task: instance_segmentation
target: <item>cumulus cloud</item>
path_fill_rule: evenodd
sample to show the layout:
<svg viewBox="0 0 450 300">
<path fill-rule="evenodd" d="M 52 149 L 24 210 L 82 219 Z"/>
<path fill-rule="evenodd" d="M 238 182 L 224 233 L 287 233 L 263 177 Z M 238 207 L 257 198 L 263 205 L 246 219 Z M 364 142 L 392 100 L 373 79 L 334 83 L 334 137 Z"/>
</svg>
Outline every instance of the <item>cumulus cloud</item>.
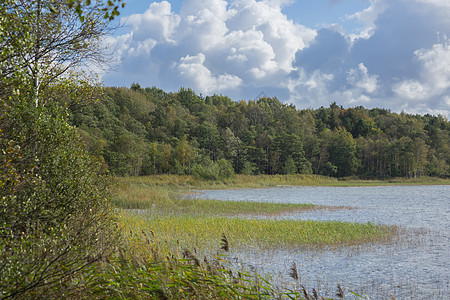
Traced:
<svg viewBox="0 0 450 300">
<path fill-rule="evenodd" d="M 222 93 L 236 99 L 251 99 L 262 92 L 294 104 L 299 108 L 325 106 L 334 101 L 345 106 L 363 105 L 369 107 L 383 107 L 398 111 L 405 110 L 411 113 L 442 113 L 449 116 L 450 68 L 450 50 L 448 40 L 450 33 L 450 3 L 446 0 L 370 0 L 366 9 L 344 17 L 362 24 L 357 32 L 346 32 L 340 24 L 330 24 L 318 30 L 314 30 L 291 20 L 283 13 L 283 8 L 292 0 L 185 0 L 179 13 L 173 11 L 169 2 L 165 1 L 152 3 L 144 13 L 132 15 L 125 20 L 129 32 L 120 36 L 108 37 L 107 44 L 116 49 L 116 57 L 120 67 L 117 71 L 105 75 L 105 83 L 115 85 L 128 85 L 133 81 L 145 86 L 155 86 L 172 91 L 184 86 L 203 94 Z M 329 1 L 330 9 L 339 1 Z"/>
<path fill-rule="evenodd" d="M 131 34 L 116 37 L 117 47 L 123 50 L 117 52 L 122 65 L 133 65 L 139 68 L 146 66 L 150 67 L 139 81 L 146 85 L 146 75 L 157 82 L 149 83 L 168 89 L 175 88 L 173 82 L 176 77 L 178 86 L 188 85 L 198 92 L 205 93 L 226 93 L 229 89 L 237 91 L 241 87 L 255 90 L 263 89 L 266 84 L 280 82 L 293 69 L 292 62 L 297 51 L 306 47 L 315 38 L 315 31 L 290 20 L 282 13 L 281 7 L 291 1 L 270 1 L 238 0 L 229 2 L 222 0 L 185 0 L 179 14 L 172 12 L 170 2 L 152 3 L 146 12 L 130 16 L 126 21 L 131 28 Z M 114 74 L 110 74 L 109 80 L 114 81 Z M 140 63 L 133 58 L 140 57 Z"/>
<path fill-rule="evenodd" d="M 450 2 L 446 0 L 416 0 L 417 2 L 425 4 L 431 4 L 437 6 L 437 7 L 450 8 Z"/>
<path fill-rule="evenodd" d="M 233 89 L 239 86 L 243 82 L 240 78 L 236 76 L 228 74 L 223 74 L 216 77 L 213 76 L 208 68 L 204 66 L 205 59 L 205 55 L 202 53 L 197 54 L 199 55 L 193 56 L 186 55 L 188 56 L 182 58 L 180 63 L 177 67 L 180 76 L 184 78 L 186 82 L 193 86 L 202 86 L 204 93 L 208 94 L 215 91 L 220 90 L 226 90 Z"/>
<path fill-rule="evenodd" d="M 435 44 L 429 49 L 420 49 L 414 52 L 417 59 L 421 66 L 420 76 L 415 79 L 407 79 L 398 83 L 393 86 L 393 91 L 401 98 L 410 100 L 403 106 L 410 108 L 416 102 L 418 107 L 434 113 L 438 112 L 448 116 L 450 106 L 448 94 L 450 91 L 450 46 L 446 38 L 443 43 Z"/>
<path fill-rule="evenodd" d="M 309 48 L 297 52 L 295 63 L 297 70 L 291 73 L 288 87 L 290 91 L 290 102 L 298 105 L 315 107 L 335 101 L 345 106 L 359 105 L 385 107 L 398 111 L 404 110 L 411 113 L 440 113 L 449 116 L 448 94 L 450 90 L 450 68 L 449 45 L 447 37 L 450 33 L 448 18 L 450 11 L 444 2 L 419 0 L 411 1 L 402 0 L 390 1 L 377 0 L 371 2 L 371 7 L 354 16 L 360 17 L 369 12 L 378 12 L 367 19 L 368 28 L 373 28 L 370 34 L 355 36 L 332 27 L 321 29 Z M 314 84 L 321 89 L 321 93 L 305 88 Z M 316 104 L 314 105 L 310 99 L 315 99 Z"/>
<path fill-rule="evenodd" d="M 445 39 L 445 43 L 433 45 L 431 49 L 420 49 L 414 52 L 417 59 L 422 65 L 419 79 L 408 79 L 394 85 L 394 91 L 401 96 L 410 99 L 414 99 L 421 100 L 441 94 L 450 88 L 450 46 Z"/>
<path fill-rule="evenodd" d="M 349 70 L 347 79 L 349 83 L 367 93 L 372 93 L 376 90 L 377 86 L 377 76 L 375 75 L 369 75 L 367 69 L 363 63 L 359 63 L 357 68 L 353 68 Z"/>
<path fill-rule="evenodd" d="M 431 49 L 421 49 L 414 52 L 414 53 L 423 66 L 423 70 L 421 74 L 422 79 L 428 83 L 433 89 L 434 93 L 439 94 L 446 90 L 450 87 L 450 45 L 447 39 L 442 43 L 438 44 L 434 44 Z"/>
<path fill-rule="evenodd" d="M 362 11 L 360 11 L 346 17 L 348 19 L 355 19 L 364 24 L 359 33 L 355 34 L 350 34 L 349 36 L 352 41 L 358 38 L 362 38 L 367 39 L 375 32 L 376 28 L 376 22 L 380 14 L 386 9 L 386 5 L 384 1 L 380 0 L 371 0 L 371 5 L 367 8 Z"/>
<path fill-rule="evenodd" d="M 160 3 L 152 3 L 148 9 L 142 14 L 135 14 L 130 16 L 127 21 L 127 24 L 132 27 L 133 36 L 134 40 L 143 41 L 150 39 L 160 42 L 174 42 L 172 35 L 173 35 L 180 22 L 180 17 L 172 12 L 170 3 L 164 1 Z"/>
<path fill-rule="evenodd" d="M 416 80 L 406 80 L 401 82 L 394 85 L 393 86 L 393 91 L 397 94 L 402 98 L 407 98 L 405 99 L 420 101 L 428 97 L 428 95 L 430 91 L 428 87 L 423 85 L 422 83 Z"/>
</svg>

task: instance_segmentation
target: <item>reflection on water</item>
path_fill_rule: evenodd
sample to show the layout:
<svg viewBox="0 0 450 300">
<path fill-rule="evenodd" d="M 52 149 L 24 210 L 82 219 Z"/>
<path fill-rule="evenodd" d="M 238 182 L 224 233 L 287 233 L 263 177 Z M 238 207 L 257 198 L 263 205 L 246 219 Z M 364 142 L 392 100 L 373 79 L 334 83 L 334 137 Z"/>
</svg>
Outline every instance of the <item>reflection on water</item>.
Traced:
<svg viewBox="0 0 450 300">
<path fill-rule="evenodd" d="M 337 283 L 356 291 L 365 293 L 374 299 L 389 298 L 391 294 L 397 299 L 447 299 L 450 291 L 450 213 L 450 186 L 389 186 L 387 187 L 290 187 L 263 189 L 223 190 L 204 191 L 196 197 L 224 200 L 270 202 L 305 203 L 333 206 L 349 206 L 358 208 L 351 210 L 320 210 L 282 216 L 286 218 L 321 220 L 337 220 L 353 222 L 370 222 L 382 224 L 398 225 L 412 232 L 420 231 L 424 234 L 414 236 L 405 242 L 391 245 L 366 245 L 338 251 L 330 249 L 317 252 L 299 249 L 287 250 L 274 250 L 264 253 L 250 249 L 231 254 L 239 257 L 249 266 L 255 267 L 259 272 L 270 274 L 274 279 L 287 285 L 296 284 L 287 276 L 293 261 L 297 263 L 302 284 L 309 289 L 321 289 L 322 295 L 334 297 Z"/>
</svg>

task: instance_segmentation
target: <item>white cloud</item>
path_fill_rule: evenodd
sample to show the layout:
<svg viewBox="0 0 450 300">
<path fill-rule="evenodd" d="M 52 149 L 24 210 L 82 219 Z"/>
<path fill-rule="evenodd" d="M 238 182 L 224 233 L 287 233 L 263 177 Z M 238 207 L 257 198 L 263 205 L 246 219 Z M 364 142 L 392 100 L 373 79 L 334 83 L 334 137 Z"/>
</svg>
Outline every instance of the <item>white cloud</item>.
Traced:
<svg viewBox="0 0 450 300">
<path fill-rule="evenodd" d="M 450 2 L 447 0 L 414 0 L 417 2 L 425 4 L 431 4 L 436 6 L 440 8 L 450 8 Z"/>
<path fill-rule="evenodd" d="M 126 20 L 126 24 L 131 26 L 133 31 L 133 38 L 139 41 L 146 40 L 150 38 L 159 42 L 173 42 L 173 37 L 172 37 L 180 22 L 180 17 L 172 12 L 170 3 L 166 1 L 163 1 L 159 3 L 152 3 L 148 9 L 142 14 L 133 14 Z"/>
<path fill-rule="evenodd" d="M 393 85 L 393 90 L 396 94 L 402 98 L 405 98 L 411 100 L 417 100 L 419 101 L 424 99 L 428 97 L 429 95 L 429 88 L 418 81 L 416 80 L 405 80 L 400 83 Z"/>
<path fill-rule="evenodd" d="M 240 85 L 257 87 L 283 80 L 282 74 L 286 75 L 293 70 L 292 64 L 297 51 L 306 47 L 315 38 L 316 32 L 288 19 L 281 11 L 281 6 L 291 1 L 267 1 L 245 0 L 226 1 L 222 0 L 185 0 L 179 14 L 172 12 L 170 2 L 152 3 L 145 13 L 132 15 L 126 21 L 131 27 L 132 33 L 122 36 L 116 37 L 116 42 L 121 48 L 119 55 L 123 64 L 138 63 L 131 57 L 140 57 L 138 68 L 142 68 L 144 63 L 153 68 L 146 71 L 153 74 L 149 78 L 159 77 L 162 81 L 150 84 L 159 84 L 161 88 L 171 88 L 159 74 L 163 74 L 171 79 L 180 78 L 179 86 L 184 86 L 187 82 L 200 92 L 221 92 L 221 88 L 235 88 Z M 192 61 L 195 56 L 198 61 Z"/>
<path fill-rule="evenodd" d="M 228 29 L 225 23 L 228 18 L 232 16 L 235 12 L 231 10 L 227 10 L 227 2 L 222 0 L 188 0 L 184 2 L 180 15 L 182 19 L 182 24 L 178 31 L 178 42 L 182 45 L 186 43 L 194 44 L 196 49 L 203 51 L 216 47 L 220 44 L 227 33 Z"/>
<path fill-rule="evenodd" d="M 377 89 L 377 75 L 371 75 L 362 62 L 355 67 L 348 70 L 346 80 L 347 84 L 335 88 L 335 82 L 339 80 L 338 76 L 329 73 L 325 73 L 318 70 L 309 73 L 302 68 L 290 79 L 286 85 L 290 92 L 290 97 L 289 102 L 304 107 L 311 107 L 326 106 L 335 101 L 341 105 L 348 106 L 363 105 L 372 104 L 373 100 L 377 97 L 376 93 Z"/>
<path fill-rule="evenodd" d="M 414 53 L 423 66 L 423 70 L 422 77 L 433 89 L 434 93 L 438 94 L 449 88 L 450 88 L 450 45 L 447 39 L 442 43 L 438 44 L 434 44 L 431 49 L 421 49 L 414 52 Z"/>
<path fill-rule="evenodd" d="M 290 96 L 289 102 L 304 107 L 315 107 L 324 105 L 325 106 L 331 102 L 329 84 L 334 80 L 334 76 L 331 74 L 323 73 L 319 70 L 309 73 L 303 69 L 296 71 L 296 77 L 289 79 L 285 84 L 286 88 L 289 88 Z"/>
<path fill-rule="evenodd" d="M 236 88 L 243 82 L 240 78 L 236 76 L 228 74 L 224 74 L 214 77 L 209 69 L 204 65 L 205 61 L 205 56 L 202 52 L 195 56 L 186 55 L 188 56 L 181 58 L 180 63 L 177 67 L 180 76 L 184 78 L 188 83 L 202 93 L 209 94 L 214 93 L 218 93 L 223 90 L 232 89 Z"/>
<path fill-rule="evenodd" d="M 376 22 L 380 14 L 386 10 L 387 6 L 383 0 L 371 0 L 371 5 L 367 8 L 362 11 L 357 12 L 352 15 L 347 16 L 347 19 L 355 19 L 362 23 L 363 27 L 358 34 L 349 34 L 349 36 L 352 41 L 358 38 L 362 38 L 366 39 L 370 38 L 376 29 Z"/>
<path fill-rule="evenodd" d="M 393 85 L 393 91 L 401 97 L 416 101 L 428 99 L 444 93 L 450 89 L 450 46 L 446 39 L 443 43 L 435 44 L 429 49 L 424 49 L 416 50 L 414 54 L 421 65 L 421 70 L 419 78 L 413 79 L 407 79 L 397 84 Z"/>
<path fill-rule="evenodd" d="M 138 82 L 144 86 L 156 86 L 169 91 L 177 90 L 180 86 L 190 87 L 203 94 L 222 93 L 236 99 L 252 99 L 262 91 L 295 104 L 299 107 L 317 107 L 334 101 L 345 106 L 364 105 L 370 107 L 384 107 L 397 111 L 405 110 L 412 113 L 441 112 L 449 116 L 450 68 L 450 50 L 447 36 L 450 36 L 450 0 L 370 0 L 370 7 L 345 18 L 359 21 L 363 27 L 358 31 L 349 33 L 339 24 L 333 24 L 317 31 L 289 20 L 281 9 L 292 0 L 185 0 L 179 13 L 172 12 L 170 3 L 166 1 L 152 3 L 144 13 L 131 15 L 126 21 L 129 32 L 120 36 L 106 38 L 105 43 L 116 49 L 116 60 L 122 65 L 118 72 L 105 75 L 106 84 L 123 85 Z"/>
<path fill-rule="evenodd" d="M 261 39 L 272 47 L 275 57 L 271 58 L 276 62 L 277 67 L 285 71 L 290 71 L 292 67 L 292 62 L 295 57 L 295 53 L 307 46 L 316 35 L 315 31 L 299 24 L 295 24 L 292 20 L 288 20 L 286 16 L 282 13 L 280 5 L 286 1 L 263 1 L 259 2 L 254 0 L 240 0 L 233 1 L 231 7 L 237 13 L 227 21 L 229 28 L 235 31 L 253 31 L 261 33 Z"/>
<path fill-rule="evenodd" d="M 359 63 L 357 69 L 353 68 L 349 70 L 348 74 L 347 79 L 349 83 L 367 93 L 372 93 L 376 90 L 377 86 L 377 76 L 375 75 L 369 75 L 366 67 L 363 63 Z"/>
<path fill-rule="evenodd" d="M 116 63 L 120 63 L 121 61 L 122 56 L 124 56 L 129 50 L 129 44 L 133 34 L 132 33 L 128 33 L 115 38 L 114 38 L 110 36 L 106 36 L 102 41 L 105 48 L 113 52 Z"/>
</svg>

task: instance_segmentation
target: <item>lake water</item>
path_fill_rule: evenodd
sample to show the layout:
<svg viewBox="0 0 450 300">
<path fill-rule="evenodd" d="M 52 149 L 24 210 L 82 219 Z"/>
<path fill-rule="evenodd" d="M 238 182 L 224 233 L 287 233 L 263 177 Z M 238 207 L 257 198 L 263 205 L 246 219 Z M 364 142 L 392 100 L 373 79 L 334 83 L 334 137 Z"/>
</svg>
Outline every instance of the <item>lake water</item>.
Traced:
<svg viewBox="0 0 450 300">
<path fill-rule="evenodd" d="M 313 252 L 302 249 L 294 250 L 273 250 L 263 253 L 250 249 L 233 254 L 241 257 L 247 267 L 255 268 L 258 272 L 268 274 L 275 280 L 291 287 L 296 283 L 288 276 L 292 263 L 296 261 L 301 277 L 301 282 L 307 289 L 318 288 L 323 296 L 334 297 L 337 284 L 357 292 L 366 294 L 371 299 L 389 299 L 391 295 L 398 299 L 450 299 L 450 186 L 382 186 L 378 187 L 285 187 L 261 189 L 215 190 L 201 191 L 196 197 L 223 200 L 287 203 L 307 203 L 330 206 L 349 206 L 356 209 L 316 210 L 283 216 L 282 218 L 321 220 L 339 220 L 343 221 L 397 225 L 407 230 L 408 234 L 406 240 L 387 245 L 366 245 L 338 250 L 327 249 Z"/>
</svg>

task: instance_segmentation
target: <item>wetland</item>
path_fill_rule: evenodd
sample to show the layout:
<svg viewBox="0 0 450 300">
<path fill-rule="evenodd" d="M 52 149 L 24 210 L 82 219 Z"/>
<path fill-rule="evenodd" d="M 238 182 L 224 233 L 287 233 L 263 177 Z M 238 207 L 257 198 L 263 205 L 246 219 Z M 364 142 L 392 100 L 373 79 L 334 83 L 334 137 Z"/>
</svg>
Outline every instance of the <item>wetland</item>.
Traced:
<svg viewBox="0 0 450 300">
<path fill-rule="evenodd" d="M 338 283 L 347 293 L 351 291 L 367 298 L 386 299 L 445 299 L 449 291 L 449 219 L 450 185 L 393 184 L 382 185 L 372 182 L 344 182 L 344 186 L 337 186 L 339 182 L 318 178 L 307 178 L 309 184 L 293 186 L 296 182 L 287 178 L 258 179 L 264 184 L 256 184 L 254 188 L 233 189 L 234 184 L 213 182 L 199 182 L 187 177 L 148 177 L 136 179 L 123 178 L 115 199 L 117 207 L 128 208 L 122 210 L 121 217 L 127 227 L 135 231 L 151 231 L 152 241 L 165 251 L 181 256 L 188 248 L 198 257 L 218 257 L 227 262 L 231 269 L 257 273 L 281 289 L 299 291 L 303 286 L 309 291 L 315 289 L 322 296 L 335 298 Z M 221 241 L 225 237 L 228 251 L 223 251 Z M 298 273 L 297 279 L 292 277 L 293 265 Z"/>
<path fill-rule="evenodd" d="M 335 248 L 325 246 L 322 250 L 297 248 L 291 249 L 272 249 L 266 252 L 246 251 L 238 254 L 247 263 L 259 270 L 271 273 L 281 281 L 294 284 L 289 278 L 286 271 L 293 262 L 299 267 L 303 285 L 325 290 L 325 294 L 329 295 L 333 292 L 337 283 L 374 298 L 381 295 L 388 297 L 392 294 L 396 299 L 443 299 L 449 294 L 450 263 L 450 187 L 445 185 L 435 186 L 384 186 L 362 187 L 283 187 L 263 189 L 219 190 L 203 190 L 196 198 L 211 198 L 221 200 L 246 201 L 277 203 L 307 203 L 322 206 L 352 207 L 354 209 L 345 209 L 311 210 L 287 214 L 276 217 L 285 220 L 339 221 L 364 224 L 366 222 L 379 225 L 392 225 L 402 229 L 398 241 L 387 243 L 380 242 L 375 244 L 368 243 L 363 245 Z"/>
</svg>

